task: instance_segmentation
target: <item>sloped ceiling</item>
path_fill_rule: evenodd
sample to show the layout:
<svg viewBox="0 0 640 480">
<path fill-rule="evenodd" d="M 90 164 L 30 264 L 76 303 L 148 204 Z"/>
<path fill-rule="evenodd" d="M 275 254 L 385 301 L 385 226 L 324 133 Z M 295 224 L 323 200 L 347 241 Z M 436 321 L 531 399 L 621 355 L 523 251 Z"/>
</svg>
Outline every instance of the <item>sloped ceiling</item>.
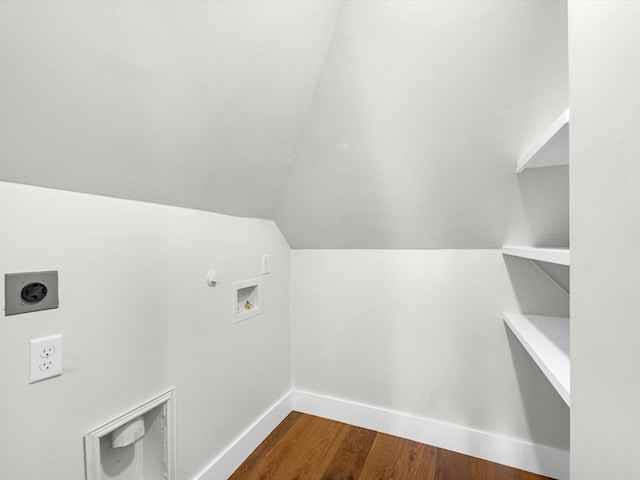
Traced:
<svg viewBox="0 0 640 480">
<path fill-rule="evenodd" d="M 505 243 L 568 244 L 568 178 L 566 166 L 514 175 L 516 160 L 568 104 L 566 1 L 498 1 L 262 1 L 1 2 L 0 16 L 0 179 L 9 181 L 215 211 L 228 214 L 275 219 L 293 248 L 455 248 L 498 247 Z"/>
<path fill-rule="evenodd" d="M 292 245 L 302 248 L 353 248 L 456 248 L 499 247 L 506 243 L 568 245 L 568 176 L 566 167 L 515 175 L 515 162 L 568 105 L 566 3 L 550 1 L 425 1 L 421 2 L 345 2 L 321 76 L 303 138 L 277 212 L 277 222 Z"/>
<path fill-rule="evenodd" d="M 312 102 L 314 90 L 335 25 L 341 3 L 328 1 L 66 1 L 0 3 L 0 178 L 10 181 L 195 208 L 243 216 L 272 218 Z"/>
</svg>

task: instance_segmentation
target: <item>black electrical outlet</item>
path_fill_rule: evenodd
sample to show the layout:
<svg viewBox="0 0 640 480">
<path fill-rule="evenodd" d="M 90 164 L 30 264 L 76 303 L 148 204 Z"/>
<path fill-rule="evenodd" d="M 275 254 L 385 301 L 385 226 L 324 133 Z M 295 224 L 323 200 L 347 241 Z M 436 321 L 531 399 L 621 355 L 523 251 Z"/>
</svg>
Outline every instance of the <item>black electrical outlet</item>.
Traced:
<svg viewBox="0 0 640 480">
<path fill-rule="evenodd" d="M 48 291 L 47 287 L 43 284 L 38 282 L 34 282 L 27 285 L 22 289 L 21 293 L 21 297 L 25 302 L 32 303 L 36 303 L 42 301 L 46 296 Z"/>
</svg>

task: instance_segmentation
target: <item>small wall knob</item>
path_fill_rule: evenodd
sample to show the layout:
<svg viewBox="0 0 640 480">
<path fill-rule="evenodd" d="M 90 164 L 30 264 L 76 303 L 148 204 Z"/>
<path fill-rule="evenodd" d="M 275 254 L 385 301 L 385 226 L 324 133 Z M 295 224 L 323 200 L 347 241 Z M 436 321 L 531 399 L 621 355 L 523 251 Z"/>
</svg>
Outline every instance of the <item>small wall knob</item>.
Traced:
<svg viewBox="0 0 640 480">
<path fill-rule="evenodd" d="M 218 276 L 216 272 L 214 271 L 209 271 L 206 276 L 206 284 L 212 287 L 217 285 L 216 284 L 218 280 Z"/>
</svg>

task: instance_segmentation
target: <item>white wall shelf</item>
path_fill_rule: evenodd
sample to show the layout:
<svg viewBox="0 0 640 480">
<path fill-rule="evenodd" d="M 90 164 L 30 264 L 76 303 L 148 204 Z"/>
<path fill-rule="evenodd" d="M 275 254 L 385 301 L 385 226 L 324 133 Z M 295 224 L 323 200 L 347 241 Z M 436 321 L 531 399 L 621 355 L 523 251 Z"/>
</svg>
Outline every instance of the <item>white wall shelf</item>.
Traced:
<svg viewBox="0 0 640 480">
<path fill-rule="evenodd" d="M 542 248 L 513 246 L 505 246 L 501 249 L 503 254 L 525 258 L 531 260 L 535 260 L 570 266 L 570 252 L 568 248 Z"/>
<path fill-rule="evenodd" d="M 534 315 L 528 315 L 517 313 L 504 313 L 503 317 L 505 322 L 560 395 L 567 405 L 570 405 L 570 366 L 569 343 L 569 318 L 563 317 L 554 317 Z"/>
<path fill-rule="evenodd" d="M 522 157 L 517 163 L 516 172 L 520 173 L 528 168 L 534 168 L 564 165 L 569 165 L 569 109 L 566 109 L 552 124 L 539 139 Z"/>
</svg>

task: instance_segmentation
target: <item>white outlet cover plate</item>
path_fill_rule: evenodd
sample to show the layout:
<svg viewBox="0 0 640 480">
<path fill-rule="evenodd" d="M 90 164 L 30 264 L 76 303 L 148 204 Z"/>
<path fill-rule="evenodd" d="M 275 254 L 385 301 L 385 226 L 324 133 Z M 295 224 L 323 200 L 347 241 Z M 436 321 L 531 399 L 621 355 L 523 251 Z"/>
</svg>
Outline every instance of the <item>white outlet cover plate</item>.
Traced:
<svg viewBox="0 0 640 480">
<path fill-rule="evenodd" d="M 29 367 L 29 383 L 35 383 L 53 377 L 62 375 L 62 334 L 56 335 L 30 340 Z"/>
</svg>

